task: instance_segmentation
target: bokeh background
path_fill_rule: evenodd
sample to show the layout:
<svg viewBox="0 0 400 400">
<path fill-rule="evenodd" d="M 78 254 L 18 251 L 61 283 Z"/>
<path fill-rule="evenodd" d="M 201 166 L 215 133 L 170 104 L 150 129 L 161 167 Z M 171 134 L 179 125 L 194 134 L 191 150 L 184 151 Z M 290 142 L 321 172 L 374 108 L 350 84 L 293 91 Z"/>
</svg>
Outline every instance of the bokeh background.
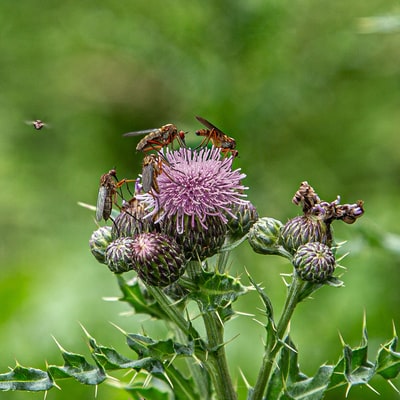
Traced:
<svg viewBox="0 0 400 400">
<path fill-rule="evenodd" d="M 386 0 L 291 1 L 259 0 L 233 1 L 75 1 L 24 0 L 0 2 L 0 305 L 0 373 L 18 363 L 43 369 L 47 363 L 63 363 L 52 335 L 69 351 L 89 354 L 79 322 L 102 344 L 112 346 L 129 356 L 123 337 L 110 321 L 133 333 L 143 329 L 160 339 L 167 334 L 159 325 L 141 315 L 127 316 L 127 305 L 102 299 L 120 295 L 114 276 L 91 256 L 87 242 L 94 228 L 93 213 L 77 205 L 78 201 L 95 204 L 100 175 L 115 166 L 120 176 L 135 177 L 139 173 L 141 156 L 134 152 L 138 139 L 121 137 L 124 132 L 175 123 L 179 128 L 192 132 L 200 127 L 193 116 L 202 115 L 237 140 L 240 156 L 235 162 L 247 175 L 248 195 L 262 216 L 270 216 L 285 221 L 301 212 L 290 202 L 301 181 L 308 180 L 324 200 L 334 200 L 339 193 L 344 204 L 364 199 L 366 215 L 354 225 L 335 224 L 336 239 L 348 241 L 341 251 L 351 253 L 346 259 L 345 289 L 325 288 L 299 307 L 290 325 L 303 371 L 312 375 L 323 362 L 334 363 L 341 353 L 339 333 L 354 347 L 361 341 L 362 317 L 366 313 L 372 358 L 392 333 L 392 321 L 399 326 L 400 210 L 400 38 L 399 27 L 400 9 L 397 2 Z M 254 384 L 262 353 L 263 329 L 249 317 L 240 316 L 227 325 L 227 340 L 241 333 L 227 348 L 234 377 L 240 390 L 241 398 L 245 398 L 245 386 L 238 369 Z M 281 258 L 257 255 L 244 243 L 232 258 L 232 274 L 244 274 L 244 267 L 266 288 L 279 314 L 286 291 L 279 275 L 291 269 Z M 94 389 L 69 380 L 60 382 L 63 391 L 52 389 L 47 399 L 94 398 Z M 253 292 L 235 304 L 238 311 L 253 313 L 261 320 L 260 301 Z M 105 384 L 100 386 L 97 399 L 120 400 L 129 396 Z M 395 398 L 395 392 L 379 377 L 371 382 L 385 400 Z M 0 398 L 15 400 L 41 399 L 44 393 L 0 393 Z M 368 388 L 354 388 L 348 399 L 377 399 Z M 24 121 L 39 118 L 50 125 L 38 132 Z M 343 388 L 327 395 L 327 399 L 345 398 Z"/>
</svg>

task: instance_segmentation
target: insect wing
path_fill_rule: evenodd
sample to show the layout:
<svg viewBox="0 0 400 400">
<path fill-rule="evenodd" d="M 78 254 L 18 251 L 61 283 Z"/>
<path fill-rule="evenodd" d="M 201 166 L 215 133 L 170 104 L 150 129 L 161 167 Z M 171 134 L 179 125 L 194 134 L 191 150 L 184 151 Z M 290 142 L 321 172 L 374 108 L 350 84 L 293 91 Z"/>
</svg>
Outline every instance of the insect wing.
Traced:
<svg viewBox="0 0 400 400">
<path fill-rule="evenodd" d="M 222 133 L 219 128 L 218 128 L 205 119 L 199 116 L 196 116 L 196 119 L 205 126 L 209 129 L 214 129 Z"/>
<path fill-rule="evenodd" d="M 125 133 L 122 135 L 126 137 L 131 136 L 137 136 L 146 135 L 150 133 L 159 131 L 159 128 L 154 128 L 156 129 L 150 129 L 137 131 Z"/>
<path fill-rule="evenodd" d="M 103 217 L 103 214 L 105 206 L 106 199 L 108 194 L 108 189 L 104 186 L 100 186 L 98 194 L 96 209 L 96 219 L 99 223 Z"/>
<path fill-rule="evenodd" d="M 145 193 L 149 192 L 153 186 L 154 174 L 154 167 L 152 163 L 147 163 L 149 164 L 144 165 L 142 171 L 142 186 Z"/>
</svg>

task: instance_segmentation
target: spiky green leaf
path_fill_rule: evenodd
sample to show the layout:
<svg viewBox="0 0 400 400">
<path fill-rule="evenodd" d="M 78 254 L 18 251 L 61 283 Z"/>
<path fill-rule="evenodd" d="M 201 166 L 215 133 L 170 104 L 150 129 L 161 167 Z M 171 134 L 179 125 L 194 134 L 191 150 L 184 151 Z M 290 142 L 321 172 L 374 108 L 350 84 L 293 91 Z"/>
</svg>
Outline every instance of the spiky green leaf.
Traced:
<svg viewBox="0 0 400 400">
<path fill-rule="evenodd" d="M 93 357 L 97 363 L 107 370 L 126 369 L 133 369 L 137 371 L 145 370 L 151 373 L 158 374 L 163 372 L 162 362 L 158 359 L 147 357 L 136 360 L 130 359 L 122 355 L 112 348 L 103 346 L 97 344 L 94 338 L 90 338 L 89 341 Z"/>
<path fill-rule="evenodd" d="M 164 340 L 157 341 L 147 336 L 136 334 L 127 334 L 127 342 L 128 346 L 134 350 L 139 356 L 144 357 L 142 356 L 152 357 L 163 360 L 174 358 L 177 356 L 193 356 L 193 346 L 184 345 L 173 341 L 172 339 Z"/>
<path fill-rule="evenodd" d="M 247 293 L 249 289 L 241 284 L 239 280 L 226 274 L 222 274 L 203 271 L 196 276 L 195 282 L 197 289 L 192 290 L 189 295 L 190 298 L 197 301 L 200 306 L 202 312 L 222 311 L 224 309 L 228 309 L 233 302 L 240 296 Z M 226 320 L 232 315 L 232 311 L 228 311 L 222 319 Z"/>
<path fill-rule="evenodd" d="M 400 353 L 396 351 L 397 349 L 398 337 L 394 335 L 394 338 L 382 346 L 378 353 L 377 362 L 377 373 L 386 379 L 393 379 L 399 375 L 400 369 Z"/>
<path fill-rule="evenodd" d="M 32 368 L 26 368 L 19 365 L 15 365 L 17 366 L 8 373 L 0 374 L 0 390 L 3 391 L 15 390 L 28 391 L 45 391 L 51 389 L 55 385 L 51 376 L 46 372 L 38 369 Z"/>
<path fill-rule="evenodd" d="M 169 319 L 162 309 L 155 300 L 148 292 L 145 286 L 141 283 L 139 279 L 135 278 L 127 282 L 121 275 L 118 275 L 117 278 L 120 289 L 124 295 L 118 300 L 126 302 L 131 305 L 134 310 L 138 313 L 147 314 L 154 318 L 167 320 Z"/>
<path fill-rule="evenodd" d="M 266 315 L 268 319 L 269 324 L 266 327 L 269 333 L 270 334 L 274 334 L 276 330 L 275 324 L 274 321 L 274 315 L 272 303 L 270 299 L 263 289 L 255 282 L 251 276 L 247 273 L 249 279 L 254 288 L 255 288 L 261 299 L 264 304 Z"/>
<path fill-rule="evenodd" d="M 59 366 L 51 365 L 47 368 L 53 378 L 73 378 L 83 384 L 92 385 L 96 385 L 102 382 L 107 378 L 104 369 L 99 365 L 92 365 L 87 362 L 84 356 L 74 353 L 68 352 L 62 349 L 61 348 L 61 353 L 64 360 L 64 366 Z"/>
<path fill-rule="evenodd" d="M 171 364 L 166 368 L 166 372 L 168 377 L 173 386 L 173 390 L 174 394 L 176 400 L 202 400 L 200 394 L 195 390 L 197 389 L 195 383 L 191 377 L 186 377 L 182 375 L 180 371 Z"/>
<path fill-rule="evenodd" d="M 144 387 L 142 386 L 132 386 L 134 387 L 129 386 L 122 388 L 127 392 L 128 392 L 133 400 L 141 400 L 145 399 L 160 400 L 171 400 L 171 395 L 170 391 L 164 391 L 157 387 L 152 386 L 148 386 Z"/>
</svg>

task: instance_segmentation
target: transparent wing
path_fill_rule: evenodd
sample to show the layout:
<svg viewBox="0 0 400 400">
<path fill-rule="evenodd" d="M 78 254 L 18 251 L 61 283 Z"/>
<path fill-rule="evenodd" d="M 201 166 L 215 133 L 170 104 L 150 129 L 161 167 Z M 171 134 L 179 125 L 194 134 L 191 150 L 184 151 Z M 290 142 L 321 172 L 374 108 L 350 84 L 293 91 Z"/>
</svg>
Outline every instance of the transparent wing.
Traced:
<svg viewBox="0 0 400 400">
<path fill-rule="evenodd" d="M 150 129 L 137 131 L 125 133 L 124 132 L 123 136 L 139 136 L 148 134 L 154 132 L 156 132 L 160 129 L 156 128 L 158 129 Z"/>
<path fill-rule="evenodd" d="M 105 202 L 107 195 L 107 190 L 104 186 L 100 186 L 98 194 L 96 209 L 96 219 L 98 222 L 102 220 Z"/>
</svg>

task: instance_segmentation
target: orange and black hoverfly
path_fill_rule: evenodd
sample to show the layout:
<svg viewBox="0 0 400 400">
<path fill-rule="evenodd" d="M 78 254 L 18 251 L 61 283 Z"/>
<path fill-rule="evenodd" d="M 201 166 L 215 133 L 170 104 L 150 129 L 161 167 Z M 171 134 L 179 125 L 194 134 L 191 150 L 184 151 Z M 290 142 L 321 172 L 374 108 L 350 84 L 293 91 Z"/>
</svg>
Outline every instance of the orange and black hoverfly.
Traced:
<svg viewBox="0 0 400 400">
<path fill-rule="evenodd" d="M 234 157 L 238 156 L 238 151 L 235 149 L 236 145 L 236 140 L 228 136 L 208 121 L 202 117 L 196 116 L 197 120 L 207 127 L 207 129 L 196 130 L 196 135 L 205 137 L 200 146 L 207 144 L 210 140 L 214 146 L 220 150 L 223 155 L 227 155 L 229 152 Z"/>
<path fill-rule="evenodd" d="M 140 141 L 136 147 L 136 151 L 148 152 L 154 150 L 159 150 L 164 147 L 170 145 L 176 138 L 182 146 L 185 144 L 184 140 L 185 132 L 178 130 L 176 126 L 172 124 L 168 124 L 158 128 L 126 133 L 122 136 L 137 136 L 145 134 L 146 136 Z"/>
</svg>

